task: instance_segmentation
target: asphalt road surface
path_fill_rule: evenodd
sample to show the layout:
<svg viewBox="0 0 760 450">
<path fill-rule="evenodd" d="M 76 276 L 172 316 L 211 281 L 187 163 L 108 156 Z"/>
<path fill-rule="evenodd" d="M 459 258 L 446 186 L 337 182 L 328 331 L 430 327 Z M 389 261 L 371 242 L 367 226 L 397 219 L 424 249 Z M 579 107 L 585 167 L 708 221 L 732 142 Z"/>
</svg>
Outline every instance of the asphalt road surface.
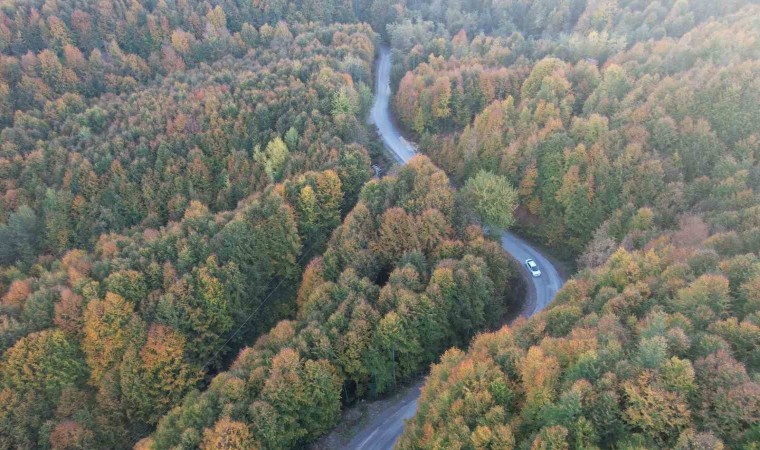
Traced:
<svg viewBox="0 0 760 450">
<path fill-rule="evenodd" d="M 522 306 L 521 315 L 529 317 L 545 308 L 553 299 L 558 290 L 563 286 L 564 280 L 552 262 L 537 249 L 521 238 L 510 232 L 503 232 L 501 238 L 502 247 L 519 263 L 528 286 L 528 294 Z M 524 261 L 529 258 L 534 260 L 541 271 L 541 276 L 533 277 L 524 265 Z"/>
<path fill-rule="evenodd" d="M 385 146 L 396 159 L 401 163 L 405 163 L 416 154 L 415 149 L 403 138 L 393 122 L 390 111 L 389 103 L 391 94 L 390 87 L 390 77 L 391 63 L 390 52 L 387 48 L 382 47 L 376 65 L 376 83 L 375 90 L 376 94 L 374 103 L 370 113 L 370 122 L 376 125 L 378 129 L 382 140 Z"/>
<path fill-rule="evenodd" d="M 502 246 L 519 264 L 528 285 L 528 295 L 522 307 L 521 314 L 527 316 L 535 314 L 549 304 L 564 281 L 549 259 L 524 240 L 509 232 L 504 232 L 501 238 Z M 414 416 L 420 391 L 421 384 L 416 384 L 395 402 L 391 403 L 381 411 L 355 435 L 344 449 L 383 450 L 392 448 L 404 429 L 405 420 Z M 405 163 L 416 154 L 414 147 L 405 140 L 395 126 L 391 116 L 389 105 L 390 97 L 390 51 L 383 46 L 376 64 L 376 98 L 369 118 L 377 127 L 385 146 L 399 162 Z M 538 265 L 542 273 L 540 277 L 532 277 L 524 266 L 524 261 L 531 257 Z"/>
</svg>

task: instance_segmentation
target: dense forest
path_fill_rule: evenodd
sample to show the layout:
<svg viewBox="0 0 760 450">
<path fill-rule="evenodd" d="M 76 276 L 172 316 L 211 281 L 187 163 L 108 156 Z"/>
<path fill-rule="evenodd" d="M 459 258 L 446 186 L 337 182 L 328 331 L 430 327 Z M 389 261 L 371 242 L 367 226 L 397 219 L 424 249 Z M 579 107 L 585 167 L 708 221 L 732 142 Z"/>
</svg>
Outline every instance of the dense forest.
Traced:
<svg viewBox="0 0 760 450">
<path fill-rule="evenodd" d="M 306 446 L 336 426 L 344 406 L 385 395 L 432 369 L 399 448 L 645 449 L 760 448 L 760 95 L 760 6 L 749 0 L 434 0 L 181 0 L 119 1 L 3 0 L 0 11 L 0 449 L 142 448 L 289 448 Z M 482 231 L 482 226 L 515 227 L 579 268 L 548 309 L 491 333 L 519 298 L 517 269 L 497 242 Z M 375 180 L 370 165 L 382 148 L 365 119 L 373 99 L 373 60 L 383 41 L 393 50 L 393 108 L 399 124 L 425 154 Z"/>
<path fill-rule="evenodd" d="M 257 23 L 228 5 L 151 5 L 84 2 L 77 4 L 10 2 L 0 7 L 3 103 L 0 202 L 0 284 L 1 295 L 0 444 L 1 448 L 130 448 L 193 388 L 205 386 L 212 375 L 227 366 L 240 348 L 297 311 L 296 300 L 302 272 L 311 258 L 322 253 L 332 232 L 351 209 L 372 172 L 367 147 L 375 146 L 363 119 L 372 97 L 370 88 L 376 36 L 368 25 L 272 21 Z"/>
<path fill-rule="evenodd" d="M 513 35 L 506 39 L 477 36 L 470 40 L 463 30 L 453 37 L 449 45 L 438 49 L 413 46 L 402 65 L 413 66 L 400 80 L 395 105 L 401 123 L 419 136 L 423 149 L 455 179 L 467 179 L 483 169 L 498 169 L 518 190 L 525 231 L 572 257 L 583 251 L 597 229 L 611 217 L 618 222 L 627 220 L 641 208 L 651 208 L 657 226 L 674 227 L 679 214 L 694 210 L 705 194 L 703 189 L 740 170 L 746 170 L 749 183 L 756 182 L 757 133 L 760 122 L 760 67 L 757 60 L 757 8 L 751 7 L 702 24 L 682 36 L 639 42 L 608 56 L 585 47 L 575 48 L 572 43 L 582 39 L 573 33 L 566 44 L 533 42 L 530 46 Z M 607 223 L 607 232 L 619 242 L 625 233 Z M 625 43 L 634 37 L 621 33 L 620 39 Z M 417 61 L 415 56 L 428 54 L 426 61 Z M 614 25 L 606 34 L 618 36 Z M 393 39 L 402 46 L 406 39 Z M 406 36 L 404 28 L 394 32 Z"/>
<path fill-rule="evenodd" d="M 493 15 L 441 16 L 421 5 L 412 19 L 388 28 L 398 61 L 395 106 L 400 123 L 419 138 L 423 150 L 456 180 L 469 180 L 485 169 L 505 175 L 519 192 L 519 227 L 562 254 L 578 257 L 580 273 L 563 287 L 551 307 L 538 315 L 476 338 L 467 352 L 450 349 L 434 367 L 424 387 L 416 417 L 408 424 L 399 448 L 530 448 L 534 449 L 603 448 L 757 448 L 760 443 L 760 393 L 758 355 L 760 344 L 760 305 L 755 287 L 760 275 L 758 206 L 760 114 L 760 67 L 758 51 L 760 8 L 740 2 L 676 2 L 670 7 L 663 2 L 601 2 L 575 9 L 581 2 L 565 2 L 547 16 L 536 1 L 524 6 L 524 21 L 491 22 Z"/>
<path fill-rule="evenodd" d="M 368 136 L 360 118 L 372 95 L 367 86 L 374 52 L 371 32 L 365 26 L 345 26 L 296 29 L 297 41 L 282 23 L 289 40 L 248 51 L 247 58 L 224 60 L 192 70 L 175 72 L 135 92 L 88 103 L 80 95 L 70 92 L 35 113 L 16 112 L 14 125 L 2 130 L 3 203 L 0 214 L 8 223 L 0 229 L 0 263 L 31 262 L 41 253 L 59 255 L 69 247 L 90 248 L 101 234 L 138 225 L 144 228 L 162 226 L 169 220 L 179 220 L 190 201 L 200 201 L 214 211 L 231 210 L 240 200 L 270 183 L 304 171 L 338 167 L 341 157 L 347 165 L 357 152 L 350 144 L 366 144 Z M 352 179 L 346 208 L 359 191 L 362 179 Z"/>
<path fill-rule="evenodd" d="M 416 417 L 407 426 L 399 448 L 528 448 L 536 449 L 603 448 L 643 449 L 656 448 L 696 449 L 759 448 L 760 386 L 756 378 L 760 364 L 760 329 L 758 293 L 760 266 L 756 248 L 732 232 L 709 235 L 710 226 L 698 216 L 687 216 L 676 230 L 661 234 L 639 250 L 618 249 L 602 266 L 585 271 L 564 286 L 551 308 L 528 320 L 521 319 L 497 332 L 477 337 L 466 353 L 451 348 L 434 367 L 425 385 Z M 756 227 L 756 215 L 742 209 L 739 229 Z"/>
<path fill-rule="evenodd" d="M 457 228 L 455 193 L 449 188 L 447 177 L 424 157 L 418 157 L 393 176 L 366 184 L 355 207 L 332 236 L 323 257 L 314 259 L 306 269 L 297 297 L 298 310 L 294 320 L 283 321 L 240 354 L 230 370 L 217 376 L 204 393 L 194 392 L 160 421 L 156 432 L 144 447 L 171 448 L 178 446 L 216 448 L 216 442 L 235 429 L 239 448 L 258 446 L 269 448 L 290 448 L 313 440 L 336 424 L 342 401 L 381 394 L 423 371 L 445 348 L 466 343 L 478 330 L 498 324 L 513 273 L 505 255 L 497 244 L 484 238 L 478 227 Z"/>
</svg>

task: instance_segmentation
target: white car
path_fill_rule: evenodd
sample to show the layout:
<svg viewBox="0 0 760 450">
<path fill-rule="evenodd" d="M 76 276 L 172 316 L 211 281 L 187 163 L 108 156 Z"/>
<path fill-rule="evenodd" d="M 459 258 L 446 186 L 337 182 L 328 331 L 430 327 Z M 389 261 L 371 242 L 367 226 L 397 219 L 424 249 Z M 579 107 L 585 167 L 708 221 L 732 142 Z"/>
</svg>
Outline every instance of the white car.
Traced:
<svg viewBox="0 0 760 450">
<path fill-rule="evenodd" d="M 532 275 L 533 277 L 537 277 L 541 276 L 541 272 L 537 265 L 533 259 L 525 259 L 525 264 L 528 269 Z"/>
</svg>

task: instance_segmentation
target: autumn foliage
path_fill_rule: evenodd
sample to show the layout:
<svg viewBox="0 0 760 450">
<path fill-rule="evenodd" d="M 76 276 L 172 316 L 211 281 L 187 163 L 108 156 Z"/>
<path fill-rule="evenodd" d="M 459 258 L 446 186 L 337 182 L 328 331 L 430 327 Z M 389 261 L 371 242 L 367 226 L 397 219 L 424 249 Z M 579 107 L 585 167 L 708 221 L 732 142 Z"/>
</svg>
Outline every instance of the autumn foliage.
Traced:
<svg viewBox="0 0 760 450">
<path fill-rule="evenodd" d="M 368 104 L 375 35 L 367 25 L 352 24 L 235 22 L 236 7 L 192 5 L 127 5 L 88 2 L 47 7 L 19 2 L 0 11 L 0 127 L 0 291 L 0 389 L 5 400 L 0 417 L 0 448 L 126 448 L 151 432 L 160 418 L 194 388 L 202 388 L 244 346 L 296 311 L 296 295 L 304 266 L 324 249 L 331 234 L 355 203 L 369 175 L 369 134 L 362 120 Z M 259 441 L 232 423 L 199 435 L 197 443 L 212 447 Z M 300 377 L 333 387 L 321 365 L 306 364 Z M 325 399 L 335 409 L 336 396 Z"/>
<path fill-rule="evenodd" d="M 519 198 L 517 227 L 563 254 L 577 258 L 581 272 L 564 286 L 553 303 L 538 315 L 476 338 L 467 352 L 451 349 L 431 369 L 415 417 L 408 425 L 398 448 L 520 448 L 543 449 L 636 448 L 757 448 L 759 440 L 758 343 L 758 226 L 757 167 L 760 112 L 757 42 L 759 9 L 750 2 L 574 2 L 515 1 L 481 6 L 472 14 L 452 3 L 440 9 L 421 4 L 389 29 L 397 66 L 395 107 L 402 125 L 417 136 L 423 151 L 462 184 L 472 184 L 486 170 L 508 178 Z M 470 76 L 470 89 L 461 89 Z"/>
<path fill-rule="evenodd" d="M 141 448 L 303 448 L 337 424 L 344 406 L 384 395 L 430 371 L 417 411 L 398 446 L 402 448 L 592 449 L 596 448 L 757 449 L 760 441 L 760 260 L 760 169 L 759 6 L 748 0 L 583 1 L 253 0 L 99 1 L 5 0 L 0 7 L 0 449 Z M 510 226 L 577 264 L 579 270 L 545 311 L 491 333 L 516 300 L 516 272 L 498 244 L 484 236 L 479 224 L 494 228 Z M 372 103 L 373 61 L 381 39 L 392 47 L 392 107 L 399 123 L 423 154 L 373 180 L 370 164 L 382 158 L 382 147 L 365 121 Z"/>
<path fill-rule="evenodd" d="M 256 442 L 267 448 L 292 448 L 312 441 L 335 426 L 343 404 L 389 392 L 394 387 L 419 375 L 447 346 L 465 344 L 478 330 L 497 324 L 510 299 L 509 285 L 514 274 L 498 244 L 484 239 L 477 227 L 458 231 L 454 226 L 454 196 L 446 176 L 425 157 L 417 157 L 393 176 L 367 182 L 359 197 L 359 202 L 333 234 L 323 255 L 311 262 L 305 272 L 298 296 L 297 321 L 284 321 L 259 338 L 254 346 L 243 349 L 230 370 L 217 375 L 205 392 L 192 392 L 160 421 L 152 439 L 158 448 L 169 448 L 181 442 L 199 445 L 231 421 L 247 423 Z"/>
</svg>

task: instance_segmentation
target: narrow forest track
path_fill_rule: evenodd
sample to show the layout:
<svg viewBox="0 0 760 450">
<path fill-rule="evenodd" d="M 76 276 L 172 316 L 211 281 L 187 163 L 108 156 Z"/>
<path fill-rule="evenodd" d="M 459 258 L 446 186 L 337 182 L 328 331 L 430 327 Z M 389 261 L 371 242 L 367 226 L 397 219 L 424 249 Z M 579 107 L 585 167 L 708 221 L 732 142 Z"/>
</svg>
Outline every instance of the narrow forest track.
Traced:
<svg viewBox="0 0 760 450">
<path fill-rule="evenodd" d="M 530 316 L 538 312 L 549 304 L 564 282 L 559 272 L 550 259 L 529 243 L 510 232 L 503 232 L 501 238 L 502 247 L 518 264 L 528 287 L 526 298 L 521 309 L 521 315 Z M 376 450 L 392 448 L 403 431 L 406 420 L 414 416 L 422 382 L 410 387 L 393 401 L 385 403 L 381 409 L 374 414 L 371 420 L 363 425 L 344 448 L 349 449 Z M 404 164 L 417 154 L 415 148 L 403 138 L 393 121 L 390 108 L 391 91 L 390 85 L 391 56 L 388 47 L 382 47 L 376 63 L 376 96 L 369 118 L 377 127 L 385 147 L 400 163 Z M 529 258 L 533 259 L 539 266 L 542 273 L 540 277 L 532 277 L 524 266 L 524 261 Z"/>
</svg>

